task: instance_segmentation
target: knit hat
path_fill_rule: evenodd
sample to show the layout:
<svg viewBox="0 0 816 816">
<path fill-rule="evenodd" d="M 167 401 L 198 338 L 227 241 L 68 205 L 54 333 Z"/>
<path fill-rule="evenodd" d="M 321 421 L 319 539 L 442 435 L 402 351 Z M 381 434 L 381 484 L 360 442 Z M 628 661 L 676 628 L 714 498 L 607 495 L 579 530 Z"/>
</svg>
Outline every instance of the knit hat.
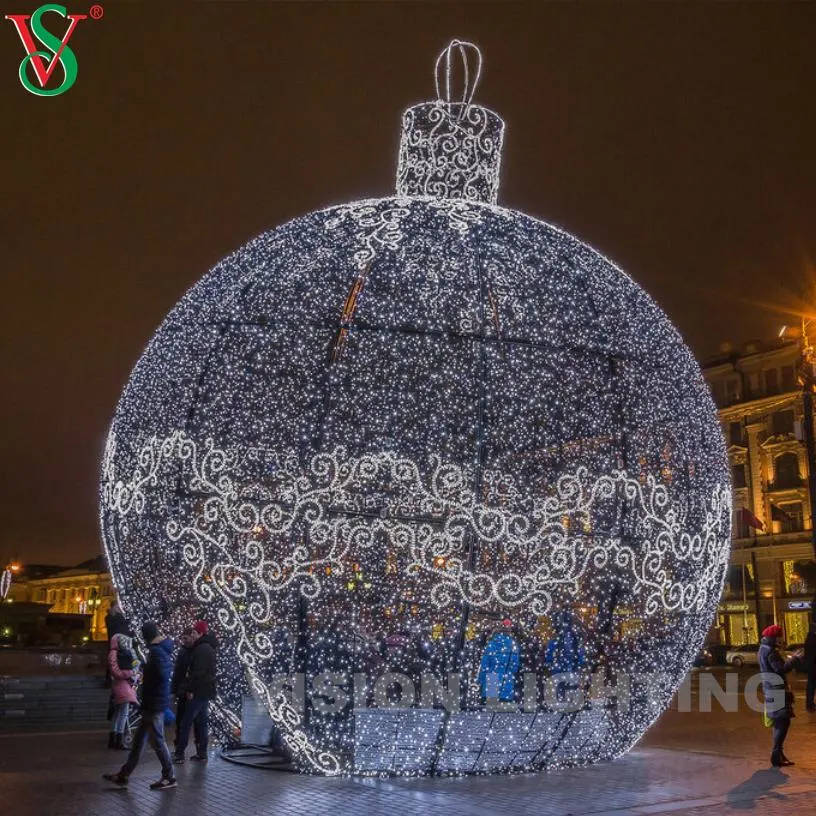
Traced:
<svg viewBox="0 0 816 816">
<path fill-rule="evenodd" d="M 779 638 L 783 636 L 783 630 L 780 626 L 776 625 L 771 625 L 762 631 L 762 638 Z"/>
<path fill-rule="evenodd" d="M 206 621 L 200 620 L 195 623 L 193 627 L 195 631 L 199 633 L 199 635 L 204 635 L 208 633 L 208 625 Z"/>
<path fill-rule="evenodd" d="M 158 636 L 159 632 L 157 624 L 152 621 L 145 621 L 141 628 L 141 633 L 144 640 L 148 645 Z"/>
</svg>

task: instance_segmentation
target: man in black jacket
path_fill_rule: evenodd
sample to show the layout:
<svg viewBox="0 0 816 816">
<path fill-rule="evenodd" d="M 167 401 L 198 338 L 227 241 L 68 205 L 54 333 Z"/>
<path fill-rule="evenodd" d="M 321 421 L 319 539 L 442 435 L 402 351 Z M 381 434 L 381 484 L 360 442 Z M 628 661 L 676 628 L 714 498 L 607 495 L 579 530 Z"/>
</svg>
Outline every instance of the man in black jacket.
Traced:
<svg viewBox="0 0 816 816">
<path fill-rule="evenodd" d="M 179 686 L 179 693 L 186 697 L 183 719 L 178 733 L 173 762 L 182 765 L 191 729 L 195 723 L 196 729 L 196 753 L 191 759 L 207 762 L 208 728 L 208 711 L 209 701 L 215 698 L 216 690 L 216 661 L 217 641 L 208 631 L 208 624 L 204 621 L 198 621 L 194 626 L 191 638 L 192 644 L 192 656 L 188 676 Z"/>
<path fill-rule="evenodd" d="M 181 688 L 188 678 L 191 665 L 196 634 L 192 627 L 179 636 L 180 648 L 177 654 L 170 685 L 171 695 L 176 701 L 175 746 L 178 743 L 187 700 L 186 695 Z M 198 722 L 194 723 L 196 744 L 200 744 Z"/>
<path fill-rule="evenodd" d="M 164 738 L 164 715 L 170 704 L 170 680 L 173 645 L 172 640 L 160 634 L 156 623 L 149 621 L 142 625 L 142 636 L 149 649 L 149 655 L 144 670 L 141 691 L 141 720 L 133 740 L 131 750 L 127 760 L 118 773 L 103 774 L 103 778 L 121 787 L 127 786 L 130 776 L 138 764 L 147 741 L 152 745 L 162 765 L 162 778 L 149 786 L 154 790 L 162 790 L 177 787 L 170 753 Z"/>
</svg>

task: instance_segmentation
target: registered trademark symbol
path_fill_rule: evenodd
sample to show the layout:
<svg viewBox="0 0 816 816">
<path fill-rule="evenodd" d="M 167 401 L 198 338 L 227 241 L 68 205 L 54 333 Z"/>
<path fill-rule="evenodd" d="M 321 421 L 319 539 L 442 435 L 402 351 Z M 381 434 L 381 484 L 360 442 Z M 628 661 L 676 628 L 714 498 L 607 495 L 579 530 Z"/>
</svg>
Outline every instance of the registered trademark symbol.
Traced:
<svg viewBox="0 0 816 816">
<path fill-rule="evenodd" d="M 104 9 L 100 4 L 95 4 L 90 7 L 89 12 L 92 19 L 97 20 L 101 19 L 104 14 Z"/>
</svg>

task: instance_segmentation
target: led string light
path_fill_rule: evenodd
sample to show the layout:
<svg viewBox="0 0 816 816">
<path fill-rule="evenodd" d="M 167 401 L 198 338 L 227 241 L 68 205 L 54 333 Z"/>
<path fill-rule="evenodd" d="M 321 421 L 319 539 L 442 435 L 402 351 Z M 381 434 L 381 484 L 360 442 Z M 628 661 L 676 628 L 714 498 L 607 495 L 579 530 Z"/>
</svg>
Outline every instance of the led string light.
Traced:
<svg viewBox="0 0 816 816">
<path fill-rule="evenodd" d="M 320 773 L 402 774 L 507 772 L 599 761 L 627 751 L 672 699 L 713 618 L 728 561 L 730 501 L 728 462 L 716 412 L 698 366 L 671 323 L 637 284 L 595 251 L 555 227 L 495 205 L 504 125 L 495 114 L 471 102 L 478 58 L 459 102 L 449 95 L 404 114 L 396 197 L 362 201 L 312 213 L 258 237 L 219 264 L 179 302 L 155 335 L 130 377 L 111 426 L 102 469 L 100 518 L 111 572 L 126 611 L 136 619 L 155 618 L 170 633 L 207 618 L 222 637 L 216 731 L 224 741 L 240 728 L 241 699 L 250 692 L 260 699 L 302 770 Z M 511 637 L 520 664 L 509 680 L 513 698 L 494 708 L 480 679 L 492 638 Z M 576 688 L 593 694 L 577 711 L 561 711 L 546 691 L 568 642 L 579 644 L 582 666 Z M 591 686 L 599 672 L 609 680 L 638 674 L 628 709 Z M 300 708 L 275 685 L 281 676 L 303 675 L 307 701 Z M 377 684 L 393 696 L 392 674 L 417 687 L 393 708 L 376 697 Z M 441 55 L 448 89 L 452 57 L 473 48 L 456 41 Z M 355 698 L 340 711 L 321 704 L 334 688 Z M 456 705 L 443 709 L 425 694 L 427 678 Z M 349 680 L 333 688 L 327 672 Z"/>
<path fill-rule="evenodd" d="M 223 600 L 247 598 L 249 582 L 263 590 L 263 614 L 253 613 L 254 623 L 266 624 L 274 615 L 270 597 L 296 585 L 308 599 L 320 596 L 324 572 L 344 579 L 346 565 L 364 560 L 372 549 L 385 545 L 391 553 L 408 555 L 406 574 L 416 574 L 430 589 L 429 600 L 441 609 L 453 603 L 512 611 L 524 603 L 537 615 L 551 615 L 557 594 L 576 595 L 590 565 L 600 569 L 612 560 L 627 570 L 632 591 L 646 594 L 645 609 L 649 615 L 662 611 L 701 611 L 720 596 L 716 579 L 672 580 L 669 559 L 680 559 L 698 569 L 717 564 L 716 576 L 728 561 L 728 548 L 723 546 L 723 517 L 731 495 L 716 489 L 700 530 L 690 535 L 664 487 L 649 476 L 644 484 L 617 471 L 588 484 L 586 468 L 559 477 L 549 497 L 529 499 L 529 510 L 522 514 L 506 509 L 517 506 L 525 499 L 509 475 L 484 473 L 489 490 L 486 503 L 467 489 L 473 477 L 456 465 L 445 465 L 432 457 L 428 485 L 424 485 L 417 463 L 389 452 L 355 458 L 342 448 L 314 457 L 306 470 L 287 471 L 286 464 L 296 461 L 294 454 L 284 456 L 273 486 L 252 483 L 240 460 L 276 458 L 279 452 L 255 449 L 227 452 L 207 440 L 201 448 L 181 431 L 169 438 L 149 440 L 138 456 L 140 466 L 126 483 L 107 473 L 104 498 L 107 508 L 119 514 L 154 512 L 144 488 L 165 478 L 167 468 L 184 462 L 184 488 L 204 502 L 200 512 L 186 521 L 171 519 L 165 528 L 170 542 L 181 543 L 185 562 L 195 570 L 203 600 L 210 600 L 211 590 L 201 576 L 229 572 L 236 587 L 222 592 Z M 528 569 L 523 574 L 506 567 L 498 575 L 466 569 L 464 558 L 467 535 L 473 535 L 502 555 L 518 556 Z M 619 502 L 621 494 L 637 511 L 637 548 L 620 537 L 584 532 L 611 510 L 600 505 Z M 307 540 L 323 543 L 319 556 L 307 547 L 285 548 L 282 557 L 259 545 L 246 547 L 242 562 L 235 562 L 227 542 L 235 534 L 251 539 L 289 540 L 297 527 Z M 370 504 L 364 490 L 368 482 L 393 485 L 383 504 Z M 109 468 L 116 441 L 111 435 L 105 468 Z"/>
</svg>

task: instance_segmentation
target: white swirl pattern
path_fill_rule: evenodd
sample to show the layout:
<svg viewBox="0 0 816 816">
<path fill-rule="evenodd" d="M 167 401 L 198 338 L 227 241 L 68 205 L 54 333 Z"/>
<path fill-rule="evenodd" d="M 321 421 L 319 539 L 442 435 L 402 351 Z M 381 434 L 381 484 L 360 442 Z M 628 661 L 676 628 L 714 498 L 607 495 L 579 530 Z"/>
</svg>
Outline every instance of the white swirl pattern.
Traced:
<svg viewBox="0 0 816 816">
<path fill-rule="evenodd" d="M 354 224 L 354 237 L 357 244 L 362 244 L 362 248 L 353 253 L 353 261 L 358 269 L 362 270 L 372 262 L 379 251 L 385 249 L 398 250 L 404 236 L 399 222 L 410 214 L 409 207 L 395 206 L 379 208 L 375 205 L 362 206 L 337 207 L 336 214 L 325 222 L 324 227 L 328 232 L 338 228 L 343 221 L 350 218 Z"/>
<path fill-rule="evenodd" d="M 642 483 L 620 470 L 591 480 L 585 467 L 559 477 L 552 496 L 525 500 L 509 476 L 486 472 L 487 501 L 483 504 L 469 488 L 471 474 L 432 456 L 430 477 L 424 481 L 416 462 L 389 452 L 350 457 L 341 449 L 314 457 L 305 473 L 298 469 L 293 455 L 282 456 L 276 487 L 247 486 L 241 464 L 260 456 L 260 451 L 224 451 L 208 440 L 201 445 L 181 432 L 149 440 L 140 451 L 138 470 L 124 478 L 112 472 L 114 437 L 107 444 L 104 502 L 121 516 L 144 511 L 148 501 L 146 490 L 160 483 L 162 468 L 182 464 L 187 489 L 204 498 L 201 512 L 191 518 L 168 518 L 166 529 L 169 540 L 183 543 L 185 561 L 198 570 L 197 591 L 211 601 L 213 588 L 202 576 L 231 574 L 223 599 L 229 602 L 226 625 L 233 627 L 234 602 L 245 596 L 248 583 L 260 590 L 266 602 L 250 609 L 256 624 L 270 619 L 270 596 L 296 584 L 307 597 L 317 597 L 321 590 L 320 572 L 327 567 L 342 574 L 345 561 L 384 536 L 392 547 L 409 554 L 408 573 L 423 572 L 431 579 L 430 598 L 440 608 L 459 598 L 478 608 L 496 604 L 509 610 L 526 603 L 537 616 L 550 612 L 556 592 L 575 596 L 585 572 L 612 564 L 629 572 L 634 593 L 646 592 L 645 613 L 704 611 L 719 593 L 720 569 L 727 561 L 729 490 L 715 488 L 700 530 L 686 530 L 680 509 L 671 504 L 667 489 L 650 476 Z M 239 560 L 226 544 L 230 533 L 286 535 L 305 525 L 310 539 L 321 544 L 322 556 L 314 557 L 305 546 L 295 546 L 283 557 L 271 559 L 258 542 L 251 538 Z M 528 566 L 524 573 L 504 569 L 499 576 L 466 568 L 467 539 L 498 549 Z M 628 538 L 588 533 L 600 505 L 618 496 L 625 501 L 635 522 Z M 397 495 L 378 508 L 364 494 L 364 485 L 385 480 L 399 488 Z M 688 580 L 672 578 L 678 562 L 695 568 Z M 262 658 L 265 650 L 256 638 L 251 653 Z M 511 508 L 528 504 L 524 512 Z M 254 500 L 241 499 L 252 492 Z"/>
<path fill-rule="evenodd" d="M 449 199 L 467 199 L 490 203 L 497 202 L 504 127 L 503 121 L 494 113 L 478 105 L 436 101 L 413 106 L 404 113 L 397 176 L 397 196 L 424 196 Z"/>
</svg>

